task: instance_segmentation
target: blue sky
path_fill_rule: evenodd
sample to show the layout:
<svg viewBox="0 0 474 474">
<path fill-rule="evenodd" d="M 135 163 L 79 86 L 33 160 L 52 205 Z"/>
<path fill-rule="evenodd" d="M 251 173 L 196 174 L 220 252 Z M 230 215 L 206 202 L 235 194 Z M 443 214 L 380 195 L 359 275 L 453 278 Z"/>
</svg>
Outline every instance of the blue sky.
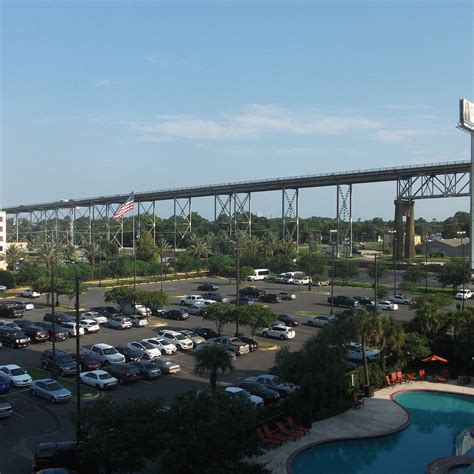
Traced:
<svg viewBox="0 0 474 474">
<path fill-rule="evenodd" d="M 456 129 L 459 97 L 473 98 L 473 14 L 471 1 L 403 1 L 267 2 L 80 2 L 2 1 L 2 131 L 1 206 L 56 200 L 276 177 L 469 159 L 469 136 Z M 354 186 L 353 217 L 393 217 L 394 184 Z M 301 191 L 301 215 L 334 216 L 336 192 L 333 188 Z M 417 216 L 440 219 L 469 207 L 466 198 L 417 202 Z M 281 214 L 280 193 L 253 194 L 253 210 L 272 217 Z M 194 201 L 193 209 L 210 217 L 213 211 L 212 199 Z M 172 209 L 166 202 L 158 208 L 167 217 Z"/>
</svg>

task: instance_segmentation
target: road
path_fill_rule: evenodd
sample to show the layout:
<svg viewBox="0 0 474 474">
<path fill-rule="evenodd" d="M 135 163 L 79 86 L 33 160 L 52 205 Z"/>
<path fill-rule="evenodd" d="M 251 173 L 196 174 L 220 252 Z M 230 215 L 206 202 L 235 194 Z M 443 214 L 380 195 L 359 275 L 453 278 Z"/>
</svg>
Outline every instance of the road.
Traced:
<svg viewBox="0 0 474 474">
<path fill-rule="evenodd" d="M 33 398 L 26 389 L 12 389 L 4 397 L 14 405 L 14 414 L 9 418 L 0 420 L 2 439 L 0 446 L 0 474 L 31 472 L 32 453 L 40 441 L 74 439 L 74 429 L 71 421 L 75 406 L 74 401 L 61 405 L 51 405 L 45 400 Z M 193 350 L 188 353 L 179 352 L 169 358 L 181 365 L 182 370 L 179 374 L 161 377 L 153 382 L 142 380 L 132 385 L 121 386 L 103 395 L 120 402 L 136 397 L 146 398 L 160 396 L 167 405 L 172 404 L 178 394 L 191 389 L 198 389 L 207 385 L 208 378 L 194 373 L 195 356 Z M 256 286 L 269 292 L 292 291 L 297 295 L 295 300 L 268 305 L 278 314 L 291 314 L 303 318 L 311 314 L 329 314 L 330 308 L 326 301 L 331 291 L 329 286 L 310 290 L 266 282 L 255 282 Z M 186 321 L 169 321 L 153 316 L 148 327 L 120 331 L 102 327 L 99 333 L 81 336 L 81 345 L 103 342 L 113 345 L 124 345 L 128 342 L 154 336 L 161 327 L 182 329 L 197 326 L 213 326 L 197 316 L 192 316 Z M 275 350 L 261 350 L 238 358 L 235 362 L 235 371 L 219 376 L 220 382 L 226 384 L 236 383 L 246 377 L 268 371 L 273 365 Z M 229 285 L 227 279 L 202 279 L 189 280 L 164 283 L 164 289 L 171 297 L 170 307 L 178 305 L 181 296 L 198 293 L 196 289 L 200 283 L 211 282 L 219 285 L 221 294 L 234 297 L 236 285 Z M 50 342 L 32 345 L 23 349 L 0 348 L 0 364 L 14 363 L 26 368 L 40 367 L 40 357 L 43 350 L 50 347 Z M 290 341 L 271 340 L 277 348 L 288 346 L 293 350 L 301 349 L 303 343 L 320 330 L 304 326 L 296 328 L 296 338 Z M 105 288 L 93 287 L 81 296 L 80 307 L 87 308 L 103 305 Z M 336 286 L 334 294 L 373 296 L 371 290 Z M 413 317 L 413 312 L 406 306 L 401 306 L 399 310 L 392 313 L 397 321 L 407 321 Z M 41 320 L 46 310 L 37 308 L 27 313 L 24 318 L 36 321 Z M 57 343 L 57 348 L 70 352 L 75 351 L 75 338 Z M 159 283 L 139 285 L 142 290 L 159 290 Z M 228 334 L 234 334 L 235 325 L 227 325 L 223 331 Z M 47 302 L 41 298 L 33 302 L 39 304 Z M 260 343 L 267 340 L 257 337 Z M 249 333 L 248 328 L 244 327 L 244 332 Z"/>
</svg>

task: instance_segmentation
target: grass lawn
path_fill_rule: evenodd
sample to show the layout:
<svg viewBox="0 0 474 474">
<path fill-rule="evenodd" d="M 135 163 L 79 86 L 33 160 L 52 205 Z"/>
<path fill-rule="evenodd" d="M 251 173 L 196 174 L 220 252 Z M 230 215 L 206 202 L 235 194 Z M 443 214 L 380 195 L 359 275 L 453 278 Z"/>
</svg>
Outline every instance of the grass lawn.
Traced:
<svg viewBox="0 0 474 474">
<path fill-rule="evenodd" d="M 95 399 L 100 396 L 100 392 L 94 388 L 81 384 L 80 391 L 81 396 L 81 400 L 85 401 Z M 28 368 L 25 369 L 34 380 L 38 379 L 51 378 L 52 376 L 51 372 L 38 368 Z M 77 398 L 76 389 L 76 383 L 75 379 L 69 379 L 61 377 L 58 377 L 58 382 L 73 393 L 73 398 Z"/>
</svg>

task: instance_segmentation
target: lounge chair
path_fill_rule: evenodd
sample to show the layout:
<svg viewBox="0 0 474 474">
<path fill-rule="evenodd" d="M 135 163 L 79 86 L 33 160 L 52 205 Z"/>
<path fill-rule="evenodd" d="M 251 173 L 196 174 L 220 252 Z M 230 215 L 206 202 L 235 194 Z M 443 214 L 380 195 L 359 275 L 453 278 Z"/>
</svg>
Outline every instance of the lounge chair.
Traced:
<svg viewBox="0 0 474 474">
<path fill-rule="evenodd" d="M 437 375 L 435 379 L 436 382 L 439 383 L 447 383 L 447 382 L 449 378 L 450 377 L 446 377 L 441 375 Z"/>
<path fill-rule="evenodd" d="M 414 375 L 416 374 L 409 373 L 404 375 L 406 376 L 405 377 L 408 382 L 414 382 L 418 380 L 416 376 Z"/>
<path fill-rule="evenodd" d="M 256 432 L 259 439 L 266 444 L 274 446 L 275 448 L 282 445 L 282 441 L 274 438 L 272 438 L 265 436 L 260 428 L 257 428 Z"/>
<path fill-rule="evenodd" d="M 363 398 L 359 398 L 358 394 L 357 393 L 353 393 L 353 409 L 359 409 L 363 407 L 364 406 L 364 402 Z"/>
<path fill-rule="evenodd" d="M 292 430 L 299 431 L 303 433 L 304 434 L 309 434 L 310 430 L 310 429 L 302 425 L 295 425 L 295 424 L 291 416 L 287 416 L 286 418 L 288 423 L 289 428 Z"/>
<path fill-rule="evenodd" d="M 272 432 L 269 427 L 266 424 L 261 426 L 264 435 L 269 438 L 273 438 L 279 440 L 283 442 L 287 441 L 290 437 L 274 432 Z"/>
<path fill-rule="evenodd" d="M 407 379 L 403 377 L 402 371 L 397 371 L 396 373 L 397 377 L 397 381 L 398 380 L 400 384 L 403 383 L 407 383 L 408 381 Z"/>
<path fill-rule="evenodd" d="M 280 421 L 279 421 L 275 423 L 280 433 L 287 436 L 291 437 L 295 440 L 301 438 L 302 434 L 301 432 L 295 430 L 291 430 L 284 426 L 284 424 Z"/>
<path fill-rule="evenodd" d="M 401 384 L 402 382 L 402 381 L 398 379 L 396 372 L 392 372 L 391 375 L 391 377 L 393 384 L 398 384 L 396 383 Z"/>
<path fill-rule="evenodd" d="M 463 386 L 468 385 L 471 383 L 471 377 L 469 376 L 459 376 L 457 380 L 457 385 Z"/>
<path fill-rule="evenodd" d="M 420 370 L 419 371 L 418 376 L 419 380 L 426 380 L 426 374 L 424 369 Z"/>
<path fill-rule="evenodd" d="M 390 376 L 386 375 L 385 377 L 386 379 L 386 383 L 388 387 L 392 387 L 396 384 L 391 380 Z"/>
</svg>

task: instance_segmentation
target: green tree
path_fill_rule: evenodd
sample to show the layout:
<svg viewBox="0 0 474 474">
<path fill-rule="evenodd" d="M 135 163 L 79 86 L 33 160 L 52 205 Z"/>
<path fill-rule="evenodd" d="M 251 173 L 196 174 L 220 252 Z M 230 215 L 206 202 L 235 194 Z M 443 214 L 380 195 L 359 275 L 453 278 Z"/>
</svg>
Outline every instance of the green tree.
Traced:
<svg viewBox="0 0 474 474">
<path fill-rule="evenodd" d="M 37 253 L 40 261 L 44 263 L 48 271 L 49 271 L 51 267 L 57 260 L 60 254 L 60 249 L 57 245 L 52 242 L 44 242 L 38 250 Z"/>
<path fill-rule="evenodd" d="M 346 278 L 352 278 L 358 275 L 358 262 L 354 260 L 346 260 L 345 258 L 339 259 L 335 261 L 335 275 L 334 273 L 335 278 L 341 278 L 345 279 Z"/>
<path fill-rule="evenodd" d="M 209 346 L 197 352 L 197 361 L 195 367 L 196 373 L 200 374 L 205 372 L 210 374 L 210 385 L 212 393 L 215 395 L 217 391 L 217 373 L 231 371 L 233 370 L 233 365 L 231 360 L 225 350 L 217 346 Z"/>
<path fill-rule="evenodd" d="M 156 246 L 156 251 L 160 258 L 160 290 L 163 291 L 163 273 L 164 275 L 163 261 L 164 257 L 171 252 L 171 245 L 163 238 L 161 238 L 157 241 Z"/>
<path fill-rule="evenodd" d="M 424 278 L 425 274 L 425 270 L 418 266 L 410 266 L 408 267 L 407 267 L 404 273 L 403 280 L 406 282 L 411 282 L 416 283 Z"/>
<path fill-rule="evenodd" d="M 154 260 L 157 252 L 157 249 L 153 237 L 150 232 L 145 232 L 135 241 L 136 249 L 136 255 L 137 259 L 143 261 L 150 262 Z"/>
<path fill-rule="evenodd" d="M 258 328 L 266 327 L 272 323 L 276 318 L 276 314 L 272 310 L 265 306 L 260 304 L 252 304 L 254 305 L 242 306 L 240 308 L 240 319 L 243 324 L 247 324 L 250 328 L 252 337 L 255 337 L 256 332 Z"/>
<path fill-rule="evenodd" d="M 177 255 L 177 267 L 178 271 L 183 272 L 188 276 L 189 272 L 196 268 L 196 261 L 194 257 L 187 253 L 183 252 Z"/>
<path fill-rule="evenodd" d="M 204 258 L 208 259 L 209 252 L 209 248 L 207 242 L 203 239 L 198 238 L 194 237 L 194 240 L 190 248 L 190 252 L 195 258 L 195 263 L 196 261 L 198 275 L 200 274 L 201 266 L 201 259 Z"/>
<path fill-rule="evenodd" d="M 383 277 L 388 274 L 388 269 L 386 265 L 382 263 L 378 263 L 377 266 L 377 279 L 379 280 Z M 367 271 L 369 276 L 373 279 L 375 279 L 376 274 L 375 269 L 375 263 L 371 264 L 369 264 L 368 267 Z"/>
<path fill-rule="evenodd" d="M 0 285 L 6 286 L 8 288 L 14 288 L 15 286 L 15 281 L 13 276 L 11 272 L 6 270 L 0 270 Z"/>
<path fill-rule="evenodd" d="M 138 290 L 136 296 L 136 302 L 144 305 L 148 307 L 153 311 L 163 308 L 169 304 L 169 299 L 168 295 L 164 292 L 160 291 L 146 291 Z"/>
<path fill-rule="evenodd" d="M 116 287 L 104 293 L 104 300 L 107 302 L 114 302 L 122 308 L 128 305 L 133 305 L 137 299 L 137 291 L 132 288 L 134 287 L 126 286 L 119 286 L 121 287 Z"/>
<path fill-rule="evenodd" d="M 103 258 L 103 252 L 100 246 L 94 242 L 91 242 L 84 247 L 84 253 L 85 257 L 89 260 L 89 262 L 92 266 L 92 278 L 96 277 L 95 276 L 95 266 L 98 260 Z"/>
<path fill-rule="evenodd" d="M 42 266 L 35 260 L 29 260 L 24 261 L 17 275 L 17 280 L 18 284 L 23 285 L 32 285 L 32 283 L 39 278 L 48 276 L 46 269 Z"/>
<path fill-rule="evenodd" d="M 77 251 L 75 246 L 71 244 L 62 245 L 61 252 L 65 260 L 67 260 L 71 262 L 75 262 L 77 259 Z"/>
<path fill-rule="evenodd" d="M 235 274 L 235 259 L 231 256 L 218 253 L 209 258 L 209 263 L 208 267 L 210 275 L 221 276 L 227 276 Z"/>
<path fill-rule="evenodd" d="M 206 307 L 207 311 L 203 313 L 202 317 L 206 320 L 213 322 L 219 335 L 222 334 L 223 329 L 225 325 L 235 320 L 236 316 L 236 310 L 235 306 L 223 303 L 215 303 Z"/>
<path fill-rule="evenodd" d="M 463 281 L 465 273 L 463 264 L 462 259 L 455 258 L 446 263 L 442 268 L 440 272 L 437 277 L 443 288 L 447 286 L 451 286 L 455 292 L 460 284 L 461 285 Z"/>
<path fill-rule="evenodd" d="M 5 252 L 5 260 L 8 265 L 12 267 L 13 281 L 13 286 L 16 287 L 16 273 L 18 264 L 24 257 L 24 251 L 16 245 L 12 244 L 8 246 Z"/>
</svg>

